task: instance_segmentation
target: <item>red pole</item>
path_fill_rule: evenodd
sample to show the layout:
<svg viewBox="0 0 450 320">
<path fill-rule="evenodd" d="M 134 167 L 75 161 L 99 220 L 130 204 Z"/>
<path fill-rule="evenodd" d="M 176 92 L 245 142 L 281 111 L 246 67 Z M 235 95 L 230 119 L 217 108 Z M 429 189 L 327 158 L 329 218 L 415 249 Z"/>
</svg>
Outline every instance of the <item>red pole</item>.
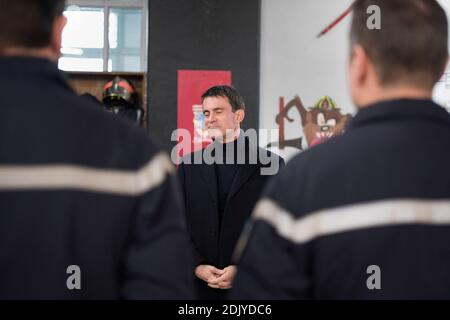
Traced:
<svg viewBox="0 0 450 320">
<path fill-rule="evenodd" d="M 317 35 L 317 38 L 319 38 L 324 35 L 328 32 L 334 27 L 349 14 L 352 10 L 354 3 L 352 3 L 350 7 L 345 11 L 337 18 L 330 24 Z"/>
</svg>

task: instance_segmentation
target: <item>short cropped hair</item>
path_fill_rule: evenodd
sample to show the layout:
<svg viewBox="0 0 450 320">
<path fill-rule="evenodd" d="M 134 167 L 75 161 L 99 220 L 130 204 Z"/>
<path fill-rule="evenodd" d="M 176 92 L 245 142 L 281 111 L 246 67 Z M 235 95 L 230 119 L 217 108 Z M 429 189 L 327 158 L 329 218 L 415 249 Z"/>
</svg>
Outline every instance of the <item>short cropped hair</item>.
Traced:
<svg viewBox="0 0 450 320">
<path fill-rule="evenodd" d="M 202 96 L 202 101 L 208 97 L 223 97 L 227 98 L 232 108 L 232 111 L 235 112 L 238 110 L 245 110 L 245 103 L 243 98 L 235 88 L 231 86 L 225 85 L 221 85 L 219 86 L 215 86 L 208 89 Z"/>
<path fill-rule="evenodd" d="M 64 12 L 65 0 L 0 0 L 0 50 L 11 47 L 40 48 L 50 45 L 52 33 L 52 29 L 55 18 L 59 16 Z"/>
<path fill-rule="evenodd" d="M 350 35 L 351 45 L 359 44 L 363 47 L 373 64 L 382 85 L 403 84 L 410 84 L 429 89 L 438 81 L 444 70 L 448 55 L 448 24 L 446 14 L 436 0 L 356 0 L 353 9 L 353 18 Z M 375 5 L 381 9 L 381 29 L 368 29 L 367 20 L 370 16 L 367 12 L 368 6 Z"/>
</svg>

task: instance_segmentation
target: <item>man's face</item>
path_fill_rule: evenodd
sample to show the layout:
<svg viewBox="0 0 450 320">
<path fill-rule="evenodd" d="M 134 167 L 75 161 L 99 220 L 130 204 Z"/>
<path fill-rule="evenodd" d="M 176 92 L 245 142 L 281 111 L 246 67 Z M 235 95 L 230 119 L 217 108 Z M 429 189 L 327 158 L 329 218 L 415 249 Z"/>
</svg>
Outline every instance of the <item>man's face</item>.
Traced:
<svg viewBox="0 0 450 320">
<path fill-rule="evenodd" d="M 230 104 L 226 97 L 208 97 L 203 100 L 202 105 L 205 122 L 205 126 L 208 131 L 209 138 L 217 139 L 221 142 L 223 138 L 226 141 L 230 140 L 230 135 L 234 134 L 235 131 L 240 128 L 240 123 L 243 119 L 244 115 L 244 110 L 238 110 L 234 113 Z"/>
</svg>

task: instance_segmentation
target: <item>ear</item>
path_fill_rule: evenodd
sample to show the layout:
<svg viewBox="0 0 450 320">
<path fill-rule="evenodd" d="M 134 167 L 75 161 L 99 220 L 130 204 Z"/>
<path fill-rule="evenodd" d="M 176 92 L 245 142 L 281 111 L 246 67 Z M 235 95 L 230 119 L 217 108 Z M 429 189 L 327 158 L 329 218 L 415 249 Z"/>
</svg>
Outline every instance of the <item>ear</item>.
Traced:
<svg viewBox="0 0 450 320">
<path fill-rule="evenodd" d="M 51 48 L 57 60 L 59 58 L 61 49 L 62 41 L 62 34 L 63 30 L 67 23 L 67 18 L 63 15 L 59 15 L 61 16 L 56 17 L 54 22 L 53 25 L 51 43 Z"/>
<path fill-rule="evenodd" d="M 242 109 L 240 109 L 236 111 L 234 117 L 235 115 L 235 121 L 239 123 L 239 124 L 244 120 L 245 116 L 245 111 Z"/>
<path fill-rule="evenodd" d="M 349 66 L 349 73 L 350 83 L 353 85 L 361 85 L 366 81 L 368 72 L 368 66 L 369 62 L 367 54 L 363 47 L 357 44 L 353 46 Z"/>
</svg>

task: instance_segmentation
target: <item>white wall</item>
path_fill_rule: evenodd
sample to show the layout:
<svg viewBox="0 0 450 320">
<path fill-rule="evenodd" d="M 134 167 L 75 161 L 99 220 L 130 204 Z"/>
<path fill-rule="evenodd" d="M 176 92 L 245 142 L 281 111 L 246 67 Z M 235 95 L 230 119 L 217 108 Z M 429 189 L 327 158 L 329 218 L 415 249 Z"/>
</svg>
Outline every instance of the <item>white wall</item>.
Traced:
<svg viewBox="0 0 450 320">
<path fill-rule="evenodd" d="M 446 72 L 439 83 L 435 87 L 433 94 L 433 99 L 438 103 L 445 107 L 450 111 L 450 65 L 448 65 Z M 447 13 L 447 18 L 450 19 L 450 0 L 437 0 L 446 11 Z"/>
<path fill-rule="evenodd" d="M 261 54 L 260 113 L 260 128 L 269 129 L 276 129 L 275 117 L 278 112 L 279 104 L 279 97 L 285 97 L 286 102 L 290 101 L 297 93 L 301 98 L 305 107 L 310 107 L 320 98 L 325 95 L 331 96 L 345 113 L 355 112 L 348 91 L 346 73 L 348 45 L 347 36 L 350 24 L 350 15 L 327 34 L 317 40 L 316 36 L 319 32 L 348 8 L 352 1 L 348 0 L 262 0 Z M 285 134 L 287 139 L 298 137 L 301 133 L 299 116 L 293 109 L 290 114 L 296 120 L 292 123 L 285 122 Z M 288 157 L 294 150 L 289 149 L 279 153 Z"/>
</svg>

